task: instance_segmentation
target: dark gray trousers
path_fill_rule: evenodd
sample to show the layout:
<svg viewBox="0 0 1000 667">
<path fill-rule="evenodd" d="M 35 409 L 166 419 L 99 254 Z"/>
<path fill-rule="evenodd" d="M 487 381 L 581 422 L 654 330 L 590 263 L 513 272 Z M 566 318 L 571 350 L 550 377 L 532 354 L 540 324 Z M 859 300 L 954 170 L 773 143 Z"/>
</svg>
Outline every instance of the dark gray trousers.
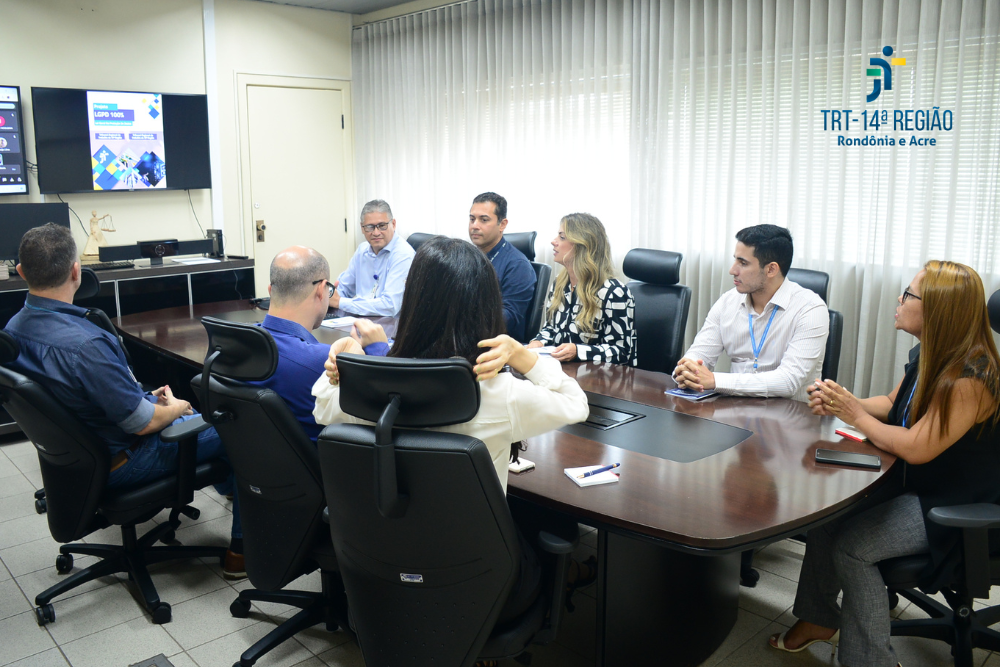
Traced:
<svg viewBox="0 0 1000 667">
<path fill-rule="evenodd" d="M 850 667 L 896 667 L 898 660 L 890 644 L 890 613 L 887 594 L 877 563 L 888 558 L 925 553 L 929 549 L 920 502 L 913 493 L 898 496 L 858 514 L 831 522 L 809 532 L 793 613 L 797 618 L 826 627 L 841 629 L 839 657 L 840 664 Z M 838 605 L 837 596 L 843 590 L 842 604 Z"/>
</svg>

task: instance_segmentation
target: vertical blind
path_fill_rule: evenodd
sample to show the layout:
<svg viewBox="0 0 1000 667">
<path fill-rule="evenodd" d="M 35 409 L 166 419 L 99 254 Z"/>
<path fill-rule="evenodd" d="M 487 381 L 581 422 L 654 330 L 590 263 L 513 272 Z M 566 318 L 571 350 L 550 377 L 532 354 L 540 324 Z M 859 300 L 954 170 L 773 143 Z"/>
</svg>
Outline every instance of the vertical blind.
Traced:
<svg viewBox="0 0 1000 667">
<path fill-rule="evenodd" d="M 831 274 L 830 306 L 846 315 L 840 379 L 860 395 L 887 392 L 899 377 L 912 337 L 893 330 L 895 299 L 928 258 L 959 260 L 980 271 L 988 290 L 1000 286 L 998 175 L 1000 135 L 1000 0 L 937 1 L 807 0 L 706 1 L 624 0 L 476 0 L 359 27 L 353 35 L 358 196 L 362 202 L 378 196 L 391 202 L 402 234 L 418 231 L 465 236 L 470 200 L 481 191 L 494 190 L 509 198 L 509 231 L 539 231 L 540 261 L 552 261 L 547 241 L 555 235 L 560 217 L 575 210 L 592 212 L 606 224 L 618 264 L 632 246 L 683 252 L 682 281 L 695 291 L 686 335 L 690 343 L 712 303 L 732 285 L 727 274 L 738 229 L 765 222 L 788 226 L 796 241 L 795 265 Z M 837 146 L 837 134 L 861 138 L 862 133 L 824 130 L 822 110 L 850 110 L 858 123 L 862 112 L 934 109 L 953 111 L 953 130 L 929 132 L 882 131 L 866 133 L 899 139 L 915 135 L 936 138 L 937 146 Z M 870 104 L 864 100 L 873 83 L 866 70 L 886 45 L 907 63 L 893 67 L 893 87 Z"/>
</svg>

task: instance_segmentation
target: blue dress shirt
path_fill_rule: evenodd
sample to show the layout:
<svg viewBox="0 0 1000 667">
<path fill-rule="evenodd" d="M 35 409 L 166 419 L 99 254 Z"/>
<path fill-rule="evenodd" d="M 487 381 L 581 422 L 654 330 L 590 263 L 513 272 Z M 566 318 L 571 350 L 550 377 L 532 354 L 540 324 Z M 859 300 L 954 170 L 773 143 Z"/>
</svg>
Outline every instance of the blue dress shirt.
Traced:
<svg viewBox="0 0 1000 667">
<path fill-rule="evenodd" d="M 311 388 L 316 379 L 325 372 L 325 363 L 329 355 L 330 346 L 319 342 L 311 333 L 298 323 L 268 314 L 260 325 L 271 333 L 278 350 L 278 363 L 274 374 L 266 380 L 247 384 L 269 388 L 282 397 L 308 437 L 315 443 L 323 427 L 315 422 L 313 415 L 314 399 L 311 393 Z"/>
<path fill-rule="evenodd" d="M 338 290 L 341 296 L 339 308 L 352 314 L 396 317 L 401 307 L 406 279 L 415 253 L 412 247 L 397 232 L 389 243 L 376 255 L 368 242 L 362 243 L 350 260 L 348 268 L 339 276 Z"/>
<path fill-rule="evenodd" d="M 497 273 L 502 294 L 504 314 L 508 335 L 517 340 L 523 342 L 528 311 L 534 292 L 537 278 L 534 270 L 526 256 L 501 237 L 500 241 L 487 255 Z"/>
<path fill-rule="evenodd" d="M 112 456 L 134 444 L 140 438 L 136 434 L 147 426 L 153 419 L 155 398 L 146 394 L 131 372 L 116 337 L 85 319 L 86 309 L 59 301 L 28 294 L 24 308 L 11 319 L 5 330 L 19 342 L 19 356 L 9 367 L 46 387 L 58 401 L 107 443 Z"/>
</svg>

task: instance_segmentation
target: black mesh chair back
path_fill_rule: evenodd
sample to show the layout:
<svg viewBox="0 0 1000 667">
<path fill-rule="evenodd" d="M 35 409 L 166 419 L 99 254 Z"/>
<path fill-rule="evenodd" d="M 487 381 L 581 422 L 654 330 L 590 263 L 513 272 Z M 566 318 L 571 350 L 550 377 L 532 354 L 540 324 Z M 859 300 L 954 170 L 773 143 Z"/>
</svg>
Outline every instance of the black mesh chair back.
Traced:
<svg viewBox="0 0 1000 667">
<path fill-rule="evenodd" d="M 683 255 L 675 252 L 647 249 L 633 249 L 626 255 L 623 266 L 625 275 L 632 279 L 627 285 L 635 300 L 634 321 L 637 349 L 637 366 L 645 370 L 672 373 L 684 350 L 684 339 L 692 293 L 691 288 L 678 284 L 680 267 Z"/>
<path fill-rule="evenodd" d="M 35 447 L 39 456 L 40 468 L 46 493 L 47 515 L 50 531 L 56 541 L 66 543 L 81 538 L 94 530 L 95 513 L 105 488 L 110 467 L 110 457 L 107 446 L 98 438 L 74 415 L 69 412 L 42 386 L 25 376 L 0 366 L 0 401 Z M 0 332 L 0 363 L 9 363 L 17 357 L 17 342 L 6 332 Z"/>
<path fill-rule="evenodd" d="M 827 273 L 819 271 L 795 268 L 790 268 L 786 276 L 786 278 L 812 291 L 821 297 L 824 303 L 828 303 L 828 291 L 830 279 Z"/>
<path fill-rule="evenodd" d="M 407 241 L 410 244 L 414 251 L 418 250 L 421 245 L 435 236 L 434 234 L 422 233 L 416 232 L 418 233 L 413 233 L 408 236 Z"/>
<path fill-rule="evenodd" d="M 829 313 L 830 319 L 828 340 L 826 346 L 822 374 L 823 379 L 837 381 L 841 353 L 844 323 L 843 314 L 830 308 Z M 824 303 L 828 303 L 829 276 L 827 273 L 813 270 L 790 268 L 786 277 L 820 296 Z"/>
<path fill-rule="evenodd" d="M 537 335 L 545 319 L 545 302 L 551 278 L 552 270 L 550 266 L 532 261 L 531 264 L 536 276 L 535 290 L 528 311 L 525 327 L 525 333 L 523 343 L 527 343 Z"/>
<path fill-rule="evenodd" d="M 320 459 L 329 506 L 330 528 L 359 641 L 367 667 L 428 664 L 471 665 L 487 641 L 518 573 L 520 551 L 517 534 L 486 445 L 473 437 L 430 431 L 392 429 L 392 425 L 407 427 L 432 427 L 469 421 L 479 409 L 479 390 L 470 366 L 465 360 L 410 360 L 339 355 L 342 409 L 360 418 L 379 422 L 377 426 L 346 424 L 328 426 L 319 437 Z"/>
<path fill-rule="evenodd" d="M 192 380 L 193 387 L 201 396 L 205 419 L 214 425 L 222 440 L 235 475 L 244 530 L 244 552 L 248 576 L 256 588 L 263 590 L 278 590 L 300 575 L 323 527 L 322 514 L 325 506 L 316 447 L 306 435 L 282 398 L 272 390 L 243 383 L 270 377 L 277 366 L 277 348 L 269 332 L 261 327 L 224 321 L 206 317 L 202 321 L 209 335 L 209 351 L 204 372 Z M 213 377 L 207 385 L 204 380 L 210 373 Z"/>
<path fill-rule="evenodd" d="M 538 232 L 532 231 L 530 232 L 510 233 L 504 234 L 504 238 L 523 254 L 525 255 L 530 262 L 534 262 L 535 258 L 535 242 Z"/>
</svg>

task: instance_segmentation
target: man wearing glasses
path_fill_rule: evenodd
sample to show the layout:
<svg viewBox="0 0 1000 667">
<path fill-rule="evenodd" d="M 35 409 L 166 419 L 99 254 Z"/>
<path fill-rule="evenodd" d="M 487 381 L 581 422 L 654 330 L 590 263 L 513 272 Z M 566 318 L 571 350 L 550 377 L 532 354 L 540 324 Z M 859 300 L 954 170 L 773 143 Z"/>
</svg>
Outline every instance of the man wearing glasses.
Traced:
<svg viewBox="0 0 1000 667">
<path fill-rule="evenodd" d="M 278 363 L 274 374 L 266 380 L 250 383 L 272 389 L 283 398 L 307 435 L 315 442 L 322 428 L 313 418 L 314 399 L 311 394 L 311 388 L 316 379 L 325 372 L 324 365 L 329 355 L 330 345 L 318 342 L 311 332 L 320 326 L 327 312 L 327 304 L 335 292 L 327 260 L 315 249 L 294 245 L 276 255 L 270 266 L 270 308 L 261 326 L 272 334 L 278 351 Z"/>
<path fill-rule="evenodd" d="M 339 277 L 336 290 L 329 301 L 329 306 L 359 315 L 397 316 L 401 307 L 406 278 L 415 252 L 409 244 L 394 235 L 396 224 L 388 203 L 383 200 L 372 200 L 364 205 L 361 214 L 361 227 L 367 242 L 361 244 L 351 259 L 348 267 Z"/>
</svg>

